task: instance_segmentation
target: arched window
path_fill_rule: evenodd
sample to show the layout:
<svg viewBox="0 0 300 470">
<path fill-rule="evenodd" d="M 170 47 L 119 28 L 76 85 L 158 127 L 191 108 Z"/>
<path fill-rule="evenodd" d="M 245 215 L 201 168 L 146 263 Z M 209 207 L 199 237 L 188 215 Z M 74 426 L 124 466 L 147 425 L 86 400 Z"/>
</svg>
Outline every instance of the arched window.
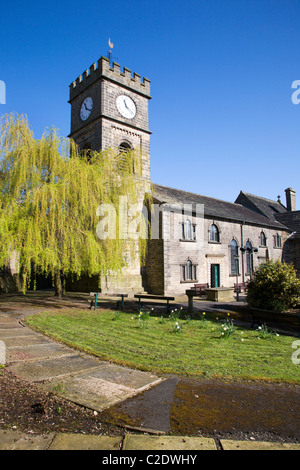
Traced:
<svg viewBox="0 0 300 470">
<path fill-rule="evenodd" d="M 219 234 L 219 230 L 217 226 L 214 224 L 213 223 L 210 227 L 210 241 L 213 242 L 219 242 L 220 240 Z"/>
<path fill-rule="evenodd" d="M 266 247 L 267 245 L 267 239 L 265 234 L 262 230 L 261 232 L 260 235 L 260 246 Z"/>
<path fill-rule="evenodd" d="M 197 269 L 196 265 L 194 265 L 190 259 L 188 259 L 185 264 L 181 266 L 181 280 L 184 281 L 195 281 L 197 278 Z"/>
<path fill-rule="evenodd" d="M 277 233 L 278 234 L 274 235 L 274 247 L 277 248 L 281 248 L 282 246 L 282 237 Z"/>
<path fill-rule="evenodd" d="M 81 155 L 82 155 L 84 159 L 85 157 L 87 161 L 90 161 L 92 156 L 92 151 L 90 146 L 87 142 L 82 149 Z"/>
<path fill-rule="evenodd" d="M 118 159 L 118 168 L 122 171 L 126 171 L 124 170 L 129 169 L 128 164 L 127 154 L 131 149 L 132 151 L 132 147 L 130 143 L 126 141 L 122 141 L 119 146 Z M 134 172 L 134 168 L 132 168 L 133 173 Z"/>
<path fill-rule="evenodd" d="M 253 256 L 252 245 L 250 241 L 248 240 L 246 243 L 245 247 L 246 249 L 246 261 L 247 273 L 250 274 L 253 272 Z"/>
<path fill-rule="evenodd" d="M 184 238 L 190 240 L 192 237 L 192 225 L 190 220 L 188 218 L 185 222 L 184 233 Z"/>
<path fill-rule="evenodd" d="M 236 241 L 233 238 L 230 244 L 230 248 L 231 264 L 231 274 L 234 275 L 238 274 L 238 245 Z"/>
<path fill-rule="evenodd" d="M 196 224 L 192 224 L 192 222 L 188 219 L 186 219 L 186 221 L 182 223 L 182 230 L 181 239 L 184 240 L 196 240 Z"/>
<path fill-rule="evenodd" d="M 120 143 L 119 148 L 119 154 L 128 152 L 128 151 L 132 149 L 132 148 L 129 142 L 124 141 Z"/>
</svg>

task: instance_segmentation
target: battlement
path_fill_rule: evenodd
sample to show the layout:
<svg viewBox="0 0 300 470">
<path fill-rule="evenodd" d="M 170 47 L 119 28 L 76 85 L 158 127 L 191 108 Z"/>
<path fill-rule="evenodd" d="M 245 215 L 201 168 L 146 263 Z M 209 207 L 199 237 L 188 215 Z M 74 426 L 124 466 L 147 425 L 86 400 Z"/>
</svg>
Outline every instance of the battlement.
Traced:
<svg viewBox="0 0 300 470">
<path fill-rule="evenodd" d="M 109 59 L 105 57 L 101 57 L 97 62 L 91 65 L 89 69 L 85 70 L 77 79 L 70 84 L 70 101 L 83 91 L 90 85 L 97 80 L 103 77 L 111 81 L 113 81 L 126 88 L 130 88 L 143 95 L 151 99 L 150 92 L 150 80 L 144 77 L 142 81 L 140 75 L 136 73 L 132 74 L 130 69 L 124 67 L 122 72 L 120 65 L 115 62 L 110 67 Z"/>
</svg>

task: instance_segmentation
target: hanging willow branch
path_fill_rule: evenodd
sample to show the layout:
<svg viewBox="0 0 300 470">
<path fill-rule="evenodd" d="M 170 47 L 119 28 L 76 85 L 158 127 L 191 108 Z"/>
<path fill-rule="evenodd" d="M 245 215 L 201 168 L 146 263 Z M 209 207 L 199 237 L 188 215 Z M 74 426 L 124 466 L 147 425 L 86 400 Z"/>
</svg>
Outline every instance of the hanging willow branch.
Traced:
<svg viewBox="0 0 300 470">
<path fill-rule="evenodd" d="M 30 281 L 33 265 L 38 273 L 55 277 L 56 273 L 72 274 L 78 277 L 83 273 L 91 275 L 102 275 L 109 271 L 118 272 L 124 265 L 123 251 L 128 249 L 128 242 L 134 254 L 134 241 L 120 239 L 117 235 L 116 239 L 98 240 L 96 229 L 99 218 L 96 214 L 99 204 L 113 204 L 118 216 L 119 204 L 119 197 L 126 195 L 130 203 L 135 203 L 140 200 L 143 190 L 139 177 L 141 173 L 141 156 L 136 152 L 127 152 L 126 163 L 120 167 L 118 155 L 111 149 L 101 152 L 93 152 L 90 160 L 83 158 L 74 142 L 68 139 L 58 137 L 54 128 L 45 133 L 40 140 L 35 140 L 26 117 L 15 115 L 5 115 L 0 122 L 0 244 L 0 266 L 5 264 L 12 255 L 17 253 L 22 274 L 24 292 Z M 140 246 L 140 254 L 144 254 L 146 239 Z"/>
</svg>

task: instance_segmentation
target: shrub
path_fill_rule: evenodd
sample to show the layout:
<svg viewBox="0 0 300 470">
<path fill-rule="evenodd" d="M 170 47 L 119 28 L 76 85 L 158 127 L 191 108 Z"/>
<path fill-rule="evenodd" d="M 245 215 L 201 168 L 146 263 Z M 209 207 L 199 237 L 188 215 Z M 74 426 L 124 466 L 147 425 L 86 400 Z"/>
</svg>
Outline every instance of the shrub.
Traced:
<svg viewBox="0 0 300 470">
<path fill-rule="evenodd" d="M 278 261 L 270 260 L 263 264 L 254 272 L 253 276 L 248 285 L 248 289 L 247 300 L 250 307 L 259 308 L 276 311 L 280 312 L 296 306 L 300 301 L 300 280 L 297 278 L 295 269 L 292 265 Z"/>
</svg>

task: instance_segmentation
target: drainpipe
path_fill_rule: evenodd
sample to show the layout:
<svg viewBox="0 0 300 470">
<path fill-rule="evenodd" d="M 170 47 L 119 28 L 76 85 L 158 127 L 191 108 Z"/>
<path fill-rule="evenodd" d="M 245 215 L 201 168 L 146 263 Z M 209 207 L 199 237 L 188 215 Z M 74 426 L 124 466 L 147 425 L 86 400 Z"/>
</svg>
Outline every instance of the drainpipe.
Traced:
<svg viewBox="0 0 300 470">
<path fill-rule="evenodd" d="M 242 250 L 241 254 L 242 266 L 242 282 L 245 283 L 245 278 L 244 261 L 244 253 Z M 244 220 L 241 224 L 241 247 L 244 247 L 243 232 L 243 226 L 245 223 L 245 221 Z"/>
</svg>

